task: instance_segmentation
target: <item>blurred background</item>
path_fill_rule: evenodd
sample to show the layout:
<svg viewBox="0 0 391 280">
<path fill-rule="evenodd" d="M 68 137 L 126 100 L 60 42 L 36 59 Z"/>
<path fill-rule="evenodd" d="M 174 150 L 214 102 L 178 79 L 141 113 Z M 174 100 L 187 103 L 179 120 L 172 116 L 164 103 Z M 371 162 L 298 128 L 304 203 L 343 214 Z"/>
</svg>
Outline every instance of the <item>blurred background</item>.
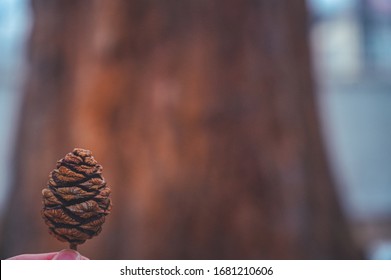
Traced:
<svg viewBox="0 0 391 280">
<path fill-rule="evenodd" d="M 0 179 L 1 257 L 5 258 L 16 254 L 59 250 L 66 246 L 48 235 L 39 215 L 40 193 L 55 162 L 76 146 L 91 149 L 104 168 L 104 175 L 113 189 L 114 209 L 101 235 L 81 246 L 80 251 L 91 258 L 115 259 L 146 258 L 350 258 L 391 259 L 391 93 L 391 0 L 353 0 L 255 1 L 188 1 L 180 4 L 170 1 L 165 5 L 152 1 L 87 1 L 82 4 L 72 1 L 0 0 Z"/>
</svg>

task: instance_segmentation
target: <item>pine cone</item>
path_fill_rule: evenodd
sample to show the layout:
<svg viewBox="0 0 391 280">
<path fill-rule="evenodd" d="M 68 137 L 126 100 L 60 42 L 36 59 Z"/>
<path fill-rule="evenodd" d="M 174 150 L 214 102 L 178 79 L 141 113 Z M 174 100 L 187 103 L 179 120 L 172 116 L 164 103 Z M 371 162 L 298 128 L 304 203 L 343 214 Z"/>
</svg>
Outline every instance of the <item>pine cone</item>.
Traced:
<svg viewBox="0 0 391 280">
<path fill-rule="evenodd" d="M 101 232 L 103 224 L 105 220 L 105 216 L 109 214 L 111 209 L 110 190 L 101 174 L 102 168 L 93 157 L 90 151 L 82 149 L 76 148 L 72 153 L 68 153 L 65 157 L 57 162 L 57 168 L 50 173 L 47 187 L 42 190 L 43 198 L 43 205 L 42 216 L 49 227 L 49 232 L 59 240 L 65 242 L 69 242 L 71 248 L 76 250 L 78 245 L 95 236 Z"/>
</svg>

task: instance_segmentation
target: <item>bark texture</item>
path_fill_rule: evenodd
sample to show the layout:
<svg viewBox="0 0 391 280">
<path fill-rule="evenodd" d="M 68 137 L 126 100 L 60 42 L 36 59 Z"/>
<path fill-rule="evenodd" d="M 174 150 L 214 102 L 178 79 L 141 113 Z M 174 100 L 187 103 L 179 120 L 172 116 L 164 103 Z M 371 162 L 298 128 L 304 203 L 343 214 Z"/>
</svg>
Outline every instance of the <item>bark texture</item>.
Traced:
<svg viewBox="0 0 391 280">
<path fill-rule="evenodd" d="M 113 209 L 100 235 L 78 249 L 89 258 L 122 259 L 331 259 L 360 257 L 340 208 L 326 162 L 320 135 L 313 90 L 307 40 L 305 2 L 288 0 L 258 1 L 208 0 L 164 1 L 143 0 L 119 1 L 33 0 L 34 24 L 30 45 L 30 68 L 22 112 L 15 161 L 15 171 L 9 207 L 3 222 L 0 251 L 4 257 L 26 252 L 39 252 L 62 249 L 63 244 L 50 237 L 39 213 L 41 209 L 41 191 L 55 162 L 74 147 L 89 149 L 105 169 L 105 179 L 112 189 Z"/>
</svg>

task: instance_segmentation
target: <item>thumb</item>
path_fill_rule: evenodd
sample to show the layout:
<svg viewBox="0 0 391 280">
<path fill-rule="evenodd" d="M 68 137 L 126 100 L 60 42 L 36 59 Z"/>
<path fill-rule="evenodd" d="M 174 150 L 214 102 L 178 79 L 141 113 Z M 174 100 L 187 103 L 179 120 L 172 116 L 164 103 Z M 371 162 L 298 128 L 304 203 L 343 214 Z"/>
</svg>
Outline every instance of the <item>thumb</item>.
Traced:
<svg viewBox="0 0 391 280">
<path fill-rule="evenodd" d="M 56 254 L 53 258 L 53 260 L 81 260 L 81 256 L 79 252 L 72 250 L 68 249 L 64 249 Z"/>
</svg>

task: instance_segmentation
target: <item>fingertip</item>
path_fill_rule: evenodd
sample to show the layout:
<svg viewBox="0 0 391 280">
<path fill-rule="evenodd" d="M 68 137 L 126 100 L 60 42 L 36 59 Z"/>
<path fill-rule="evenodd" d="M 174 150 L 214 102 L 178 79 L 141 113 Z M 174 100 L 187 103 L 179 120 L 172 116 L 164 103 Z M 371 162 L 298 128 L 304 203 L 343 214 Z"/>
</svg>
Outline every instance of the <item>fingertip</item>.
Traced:
<svg viewBox="0 0 391 280">
<path fill-rule="evenodd" d="M 74 250 L 68 249 L 64 249 L 56 254 L 53 258 L 53 260 L 81 260 L 82 258 L 82 257 L 79 252 L 78 252 Z"/>
</svg>

